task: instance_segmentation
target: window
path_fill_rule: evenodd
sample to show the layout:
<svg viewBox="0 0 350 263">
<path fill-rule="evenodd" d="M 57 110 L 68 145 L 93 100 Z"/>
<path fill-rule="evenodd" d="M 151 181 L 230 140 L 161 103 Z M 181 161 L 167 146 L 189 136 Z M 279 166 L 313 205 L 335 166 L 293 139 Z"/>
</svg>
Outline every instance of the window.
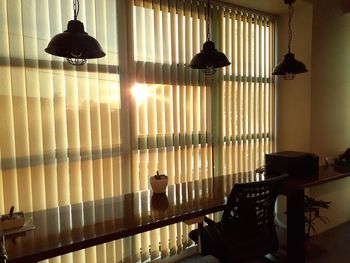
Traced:
<svg viewBox="0 0 350 263">
<path fill-rule="evenodd" d="M 43 51 L 52 36 L 65 30 L 68 21 L 73 18 L 73 9 L 70 0 L 12 0 L 0 2 L 0 79 L 2 83 L 0 99 L 0 118 L 3 125 L 0 131 L 1 162 L 0 177 L 0 212 L 5 213 L 12 205 L 23 211 L 37 210 L 104 198 L 149 188 L 148 177 L 157 171 L 168 174 L 170 184 L 201 179 L 215 175 L 224 175 L 253 169 L 264 163 L 264 154 L 274 148 L 274 83 L 270 77 L 274 51 L 274 23 L 270 18 L 227 7 L 215 6 L 211 9 L 212 15 L 211 37 L 219 50 L 224 51 L 233 65 L 221 70 L 211 79 L 185 66 L 200 49 L 206 38 L 205 3 L 201 1 L 167 0 L 97 0 L 81 0 L 79 17 L 89 34 L 96 37 L 108 55 L 100 60 L 89 60 L 87 65 L 75 68 L 59 58 L 48 55 Z M 66 255 L 55 260 L 66 262 L 116 262 L 141 260 L 174 254 L 189 245 L 187 235 L 191 228 L 181 223 Z"/>
<path fill-rule="evenodd" d="M 223 175 L 252 170 L 264 164 L 265 153 L 271 152 L 274 148 L 274 83 L 271 77 L 271 71 L 274 59 L 274 24 L 270 18 L 228 9 L 229 10 L 218 10 L 222 25 L 221 30 L 222 49 L 228 55 L 232 65 L 224 69 L 221 85 L 221 109 L 220 113 L 222 117 L 220 140 L 222 144 L 222 154 L 220 162 Z"/>
<path fill-rule="evenodd" d="M 197 72 L 191 71 L 185 67 L 195 52 L 199 51 L 200 41 L 205 39 L 204 4 L 192 5 L 188 2 L 174 1 L 169 5 L 163 5 L 159 2 L 154 1 L 153 4 L 139 1 L 133 8 L 134 55 L 136 71 L 136 84 L 134 89 L 142 89 L 147 91 L 146 98 L 135 106 L 135 117 L 137 129 L 138 153 L 135 162 L 140 164 L 138 168 L 140 172 L 135 171 L 134 178 L 139 178 L 138 187 L 134 190 L 148 188 L 148 175 L 153 174 L 158 170 L 169 175 L 170 184 L 208 177 L 211 171 L 208 167 L 210 158 L 208 154 L 210 131 L 210 102 L 211 90 L 206 87 L 204 79 Z M 201 8 L 202 12 L 197 12 Z"/>
</svg>

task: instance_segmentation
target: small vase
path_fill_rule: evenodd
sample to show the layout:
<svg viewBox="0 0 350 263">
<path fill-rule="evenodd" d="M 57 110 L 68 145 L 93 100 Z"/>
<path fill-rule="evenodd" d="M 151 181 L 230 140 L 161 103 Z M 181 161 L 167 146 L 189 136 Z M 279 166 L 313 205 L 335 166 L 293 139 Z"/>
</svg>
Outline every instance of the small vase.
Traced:
<svg viewBox="0 0 350 263">
<path fill-rule="evenodd" d="M 150 179 L 150 183 L 153 191 L 153 193 L 158 194 L 164 193 L 166 192 L 166 188 L 168 184 L 168 179 L 167 177 L 165 178 L 156 179 L 153 175 Z"/>
</svg>

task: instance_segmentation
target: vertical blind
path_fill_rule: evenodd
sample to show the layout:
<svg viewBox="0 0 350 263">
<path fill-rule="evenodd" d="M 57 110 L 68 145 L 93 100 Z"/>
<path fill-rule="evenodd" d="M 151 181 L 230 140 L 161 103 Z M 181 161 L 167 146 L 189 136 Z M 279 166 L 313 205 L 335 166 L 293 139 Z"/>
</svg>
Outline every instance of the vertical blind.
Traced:
<svg viewBox="0 0 350 263">
<path fill-rule="evenodd" d="M 97 38 L 107 54 L 104 58 L 97 60 L 89 60 L 89 64 L 78 68 L 71 66 L 60 58 L 51 56 L 43 51 L 53 36 L 66 30 L 67 22 L 73 18 L 73 6 L 71 0 L 0 0 L 0 7 L 0 118 L 2 126 L 0 130 L 1 169 L 0 178 L 0 210 L 2 214 L 9 210 L 12 205 L 18 210 L 27 212 L 109 197 L 122 193 L 119 183 L 122 179 L 120 153 L 120 90 L 118 68 L 118 42 L 116 8 L 116 0 L 92 0 L 80 1 L 79 19 L 84 23 L 86 31 Z M 53 262 L 108 262 L 122 261 L 122 254 L 114 251 L 122 251 L 123 241 L 118 241 L 70 254 L 51 260 Z"/>
<path fill-rule="evenodd" d="M 253 169 L 263 164 L 265 154 L 274 148 L 274 84 L 271 78 L 271 69 L 274 59 L 274 23 L 270 18 L 225 7 L 211 6 L 212 21 L 211 36 L 218 48 L 227 55 L 232 65 L 221 70 L 212 78 L 207 78 L 199 72 L 185 67 L 194 55 L 199 52 L 206 37 L 206 1 L 162 0 L 80 0 L 80 11 L 78 19 L 84 23 L 86 32 L 97 38 L 107 55 L 101 59 L 88 61 L 88 65 L 73 67 L 60 58 L 48 55 L 43 51 L 52 37 L 66 29 L 67 22 L 73 18 L 72 0 L 1 0 L 0 5 L 0 119 L 3 126 L 0 130 L 0 212 L 5 213 L 13 204 L 18 210 L 32 211 L 105 198 L 129 192 L 149 189 L 149 176 L 159 171 L 168 175 L 170 184 L 211 177 L 215 166 L 215 175 L 224 175 Z M 134 262 L 172 255 L 189 246 L 188 232 L 194 227 L 180 223 L 55 258 L 49 262 Z M 117 32 L 125 24 L 127 36 Z M 119 59 L 124 52 L 128 54 L 128 60 Z M 124 13 L 119 10 L 121 5 L 129 12 Z M 122 167 L 128 167 L 127 173 Z"/>
<path fill-rule="evenodd" d="M 137 99 L 133 109 L 136 128 L 134 137 L 137 143 L 133 153 L 133 191 L 149 189 L 149 181 L 148 177 L 157 171 L 168 175 L 170 184 L 195 180 L 207 177 L 211 175 L 210 145 L 207 140 L 210 136 L 210 103 L 211 89 L 206 86 L 204 77 L 186 67 L 185 64 L 190 62 L 192 56 L 200 50 L 200 44 L 204 42 L 205 32 L 204 7 L 203 3 L 187 1 L 135 1 L 132 18 L 134 42 L 134 74 L 135 84 L 132 91 Z M 159 246 L 163 256 L 187 245 L 188 233 L 192 228 L 180 223 L 174 225 L 142 234 L 135 238 L 136 247 L 141 246 L 141 259 L 147 259 L 149 249 L 151 252 L 151 259 L 158 256 Z"/>
<path fill-rule="evenodd" d="M 228 57 L 232 64 L 224 69 L 222 73 L 220 107 L 221 128 L 219 137 L 221 152 L 219 163 L 222 167 L 222 174 L 230 174 L 240 172 L 251 171 L 264 164 L 265 153 L 271 152 L 274 148 L 274 127 L 275 121 L 274 82 L 271 75 L 274 59 L 274 24 L 269 17 L 262 16 L 228 8 L 219 8 L 215 10 L 220 18 L 221 26 L 220 32 L 221 48 Z"/>
</svg>

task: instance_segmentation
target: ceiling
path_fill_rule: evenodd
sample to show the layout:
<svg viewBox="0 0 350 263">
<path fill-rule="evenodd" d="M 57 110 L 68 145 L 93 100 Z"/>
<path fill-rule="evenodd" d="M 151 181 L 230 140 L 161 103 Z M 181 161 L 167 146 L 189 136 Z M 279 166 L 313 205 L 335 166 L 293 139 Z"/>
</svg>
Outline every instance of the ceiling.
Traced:
<svg viewBox="0 0 350 263">
<path fill-rule="evenodd" d="M 272 14 L 279 15 L 287 12 L 288 9 L 286 4 L 284 4 L 284 0 L 223 0 L 220 2 L 225 2 L 235 4 L 241 6 L 250 8 L 264 12 Z M 309 1 L 307 0 L 298 0 L 293 4 L 295 8 L 304 4 L 304 1 Z"/>
</svg>

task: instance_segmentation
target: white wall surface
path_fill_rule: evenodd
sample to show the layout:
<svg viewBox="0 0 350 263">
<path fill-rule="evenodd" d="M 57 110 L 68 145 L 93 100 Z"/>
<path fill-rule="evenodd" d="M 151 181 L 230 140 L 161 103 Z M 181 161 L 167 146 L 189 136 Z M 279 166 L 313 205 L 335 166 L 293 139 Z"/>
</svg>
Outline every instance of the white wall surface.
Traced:
<svg viewBox="0 0 350 263">
<path fill-rule="evenodd" d="M 326 155 L 331 159 L 337 156 L 350 146 L 350 13 L 344 14 L 341 8 L 341 0 L 316 0 L 314 4 L 313 39 L 312 50 L 312 71 L 311 94 L 311 151 L 319 155 L 322 164 Z M 310 190 L 310 194 L 315 197 L 332 202 L 330 209 L 323 212 L 330 220 L 329 225 L 318 224 L 318 230 L 320 231 L 344 222 L 350 220 L 350 181 L 350 177 L 339 181 L 312 188 Z"/>
<path fill-rule="evenodd" d="M 278 80 L 277 97 L 278 103 L 277 116 L 277 150 L 291 150 L 312 152 L 320 155 L 320 164 L 324 164 L 324 160 L 327 155 L 331 159 L 337 156 L 350 146 L 350 13 L 344 14 L 341 8 L 341 0 L 314 0 L 313 6 L 305 2 L 304 7 L 295 9 L 293 28 L 293 36 L 292 51 L 296 54 L 296 58 L 304 62 L 309 70 L 309 73 L 298 75 L 295 80 L 289 82 L 282 80 Z M 322 214 L 328 217 L 331 221 L 326 225 L 318 223 L 316 227 L 318 234 L 326 229 L 350 220 L 350 178 L 349 178 L 311 188 L 306 191 L 314 198 L 332 202 L 329 210 L 322 210 Z M 286 51 L 287 16 L 283 15 L 278 21 L 279 35 L 279 56 L 283 55 Z M 285 209 L 282 206 L 279 214 Z"/>
<path fill-rule="evenodd" d="M 308 73 L 300 74 L 296 75 L 294 80 L 286 81 L 281 77 L 277 77 L 277 151 L 281 151 L 288 150 L 310 152 L 310 147 L 311 89 L 311 77 L 312 31 L 312 24 L 313 8 L 311 3 L 301 2 L 302 5 L 294 8 L 294 13 L 292 23 L 292 28 L 293 36 L 291 46 L 291 52 L 295 54 L 296 58 L 304 63 L 309 71 Z M 278 17 L 277 22 L 278 49 L 277 58 L 277 63 L 281 62 L 284 56 L 288 51 L 288 12 Z M 286 218 L 285 214 L 286 208 L 286 200 L 283 195 L 278 198 L 278 212 L 277 216 L 282 223 L 286 224 Z"/>
<path fill-rule="evenodd" d="M 295 54 L 297 60 L 302 61 L 310 72 L 296 75 L 295 80 L 287 81 L 280 77 L 277 78 L 277 148 L 280 151 L 286 150 L 303 151 L 310 151 L 310 123 L 311 108 L 310 104 L 311 88 L 311 78 L 312 70 L 311 66 L 312 36 L 312 4 L 303 2 L 303 5 L 294 9 L 294 14 L 292 22 L 292 28 L 293 36 L 291 46 L 291 52 Z M 287 52 L 288 42 L 288 14 L 279 17 L 277 21 L 278 35 L 278 64 L 282 61 L 284 56 Z"/>
</svg>

